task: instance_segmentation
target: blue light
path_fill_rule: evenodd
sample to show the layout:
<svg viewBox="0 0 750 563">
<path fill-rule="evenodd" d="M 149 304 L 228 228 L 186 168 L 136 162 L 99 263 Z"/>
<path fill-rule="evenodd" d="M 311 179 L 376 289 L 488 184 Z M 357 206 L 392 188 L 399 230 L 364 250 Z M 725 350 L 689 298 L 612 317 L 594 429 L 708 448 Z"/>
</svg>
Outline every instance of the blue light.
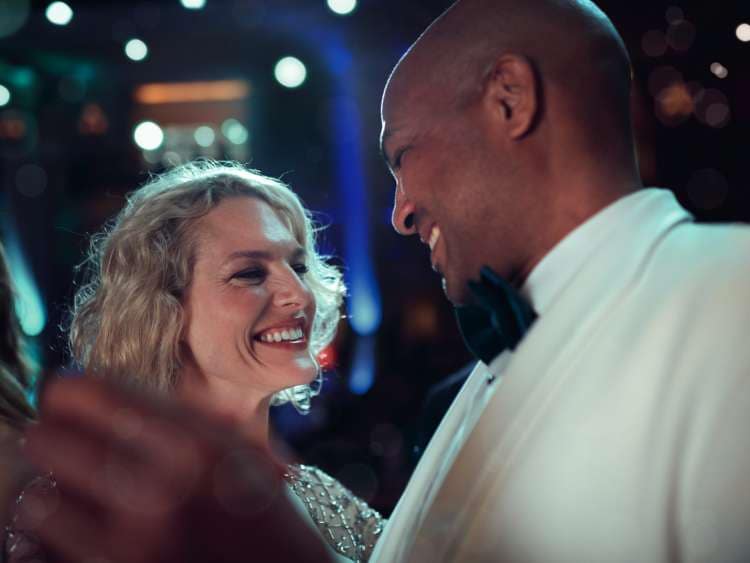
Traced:
<svg viewBox="0 0 750 563">
<path fill-rule="evenodd" d="M 350 291 L 348 310 L 351 325 L 355 332 L 361 335 L 370 335 L 377 331 L 382 319 L 381 300 L 372 262 L 370 238 L 370 216 L 368 209 L 361 151 L 360 116 L 353 97 L 342 95 L 333 98 L 333 109 L 335 138 L 338 160 L 337 165 L 339 194 L 341 210 L 339 214 L 344 224 L 344 259 L 348 272 L 347 280 Z"/>
<path fill-rule="evenodd" d="M 15 306 L 22 330 L 27 336 L 36 336 L 40 334 L 46 325 L 46 313 L 42 298 L 34 281 L 20 247 L 19 241 L 15 235 L 9 233 L 6 251 L 8 260 L 8 265 L 16 293 Z"/>
<path fill-rule="evenodd" d="M 352 283 L 350 290 L 352 295 L 349 306 L 349 320 L 351 325 L 355 332 L 362 335 L 368 335 L 374 333 L 378 328 L 382 320 L 381 306 L 377 289 L 374 280 L 363 280 L 359 283 Z"/>
<path fill-rule="evenodd" d="M 356 342 L 349 383 L 349 387 L 353 394 L 362 395 L 369 391 L 374 383 L 375 367 L 375 337 L 371 335 L 358 338 Z"/>
</svg>

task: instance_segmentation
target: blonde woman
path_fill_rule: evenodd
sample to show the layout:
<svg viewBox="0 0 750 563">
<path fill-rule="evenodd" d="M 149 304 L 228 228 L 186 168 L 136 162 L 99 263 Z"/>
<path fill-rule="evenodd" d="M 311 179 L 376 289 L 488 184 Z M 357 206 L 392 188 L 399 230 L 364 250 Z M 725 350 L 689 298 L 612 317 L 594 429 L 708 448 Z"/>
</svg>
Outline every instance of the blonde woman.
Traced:
<svg viewBox="0 0 750 563">
<path fill-rule="evenodd" d="M 334 338 L 344 289 L 340 273 L 317 255 L 313 223 L 296 195 L 282 183 L 235 164 L 198 161 L 170 170 L 133 193 L 113 224 L 94 239 L 87 265 L 89 278 L 76 296 L 70 333 L 72 355 L 88 373 L 121 380 L 162 393 L 170 394 L 234 422 L 254 444 L 269 449 L 269 407 L 291 401 L 300 412 L 307 412 L 320 384 L 316 354 Z M 314 467 L 291 464 L 286 475 L 290 498 L 319 530 L 338 557 L 365 562 L 382 530 L 382 517 L 327 474 Z"/>
</svg>

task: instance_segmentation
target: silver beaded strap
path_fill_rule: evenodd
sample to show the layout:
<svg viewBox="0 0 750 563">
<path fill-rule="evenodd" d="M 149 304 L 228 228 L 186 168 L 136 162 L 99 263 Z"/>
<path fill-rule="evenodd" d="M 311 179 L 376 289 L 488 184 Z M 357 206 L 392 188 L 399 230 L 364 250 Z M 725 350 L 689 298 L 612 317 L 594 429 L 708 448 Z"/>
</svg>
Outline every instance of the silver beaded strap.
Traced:
<svg viewBox="0 0 750 563">
<path fill-rule="evenodd" d="M 322 535 L 334 550 L 358 563 L 362 563 L 367 561 L 384 527 L 384 520 L 381 515 L 356 496 L 338 481 L 316 467 L 304 465 L 290 465 L 284 477 L 294 493 L 301 499 L 311 517 Z"/>
</svg>

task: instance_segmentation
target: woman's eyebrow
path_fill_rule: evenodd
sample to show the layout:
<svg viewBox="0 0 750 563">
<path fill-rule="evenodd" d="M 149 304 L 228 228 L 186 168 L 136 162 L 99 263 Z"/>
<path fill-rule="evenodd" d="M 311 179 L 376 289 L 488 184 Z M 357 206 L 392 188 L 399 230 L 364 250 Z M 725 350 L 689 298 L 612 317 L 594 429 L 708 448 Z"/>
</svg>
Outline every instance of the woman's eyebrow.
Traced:
<svg viewBox="0 0 750 563">
<path fill-rule="evenodd" d="M 296 246 L 290 254 L 289 259 L 290 262 L 300 260 L 304 260 L 307 256 L 307 252 L 304 248 L 300 246 Z"/>
<path fill-rule="evenodd" d="M 241 258 L 246 258 L 265 261 L 270 261 L 277 257 L 275 253 L 265 250 L 241 250 L 230 253 L 225 262 L 229 262 Z M 307 253 L 305 249 L 299 245 L 295 245 L 289 253 L 288 256 L 288 260 L 292 261 L 306 258 Z"/>
<path fill-rule="evenodd" d="M 269 261 L 273 259 L 274 257 L 273 253 L 263 250 L 241 250 L 233 252 L 227 257 L 226 262 L 229 262 L 241 258 L 246 258 Z"/>
</svg>

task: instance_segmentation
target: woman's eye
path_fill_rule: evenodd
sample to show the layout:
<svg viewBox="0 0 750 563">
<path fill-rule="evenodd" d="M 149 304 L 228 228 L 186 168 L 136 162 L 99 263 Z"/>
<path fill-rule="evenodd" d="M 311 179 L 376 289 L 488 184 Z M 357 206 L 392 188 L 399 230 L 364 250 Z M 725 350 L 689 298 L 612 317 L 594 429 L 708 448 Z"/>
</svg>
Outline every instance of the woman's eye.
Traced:
<svg viewBox="0 0 750 563">
<path fill-rule="evenodd" d="M 235 274 L 234 274 L 233 278 L 238 279 L 259 283 L 265 278 L 266 274 L 265 270 L 259 269 L 250 269 L 248 270 L 244 270 Z"/>
<path fill-rule="evenodd" d="M 299 264 L 296 264 L 292 265 L 292 269 L 300 276 L 304 275 L 304 274 L 308 273 L 309 270 L 307 265 L 303 263 Z"/>
</svg>

